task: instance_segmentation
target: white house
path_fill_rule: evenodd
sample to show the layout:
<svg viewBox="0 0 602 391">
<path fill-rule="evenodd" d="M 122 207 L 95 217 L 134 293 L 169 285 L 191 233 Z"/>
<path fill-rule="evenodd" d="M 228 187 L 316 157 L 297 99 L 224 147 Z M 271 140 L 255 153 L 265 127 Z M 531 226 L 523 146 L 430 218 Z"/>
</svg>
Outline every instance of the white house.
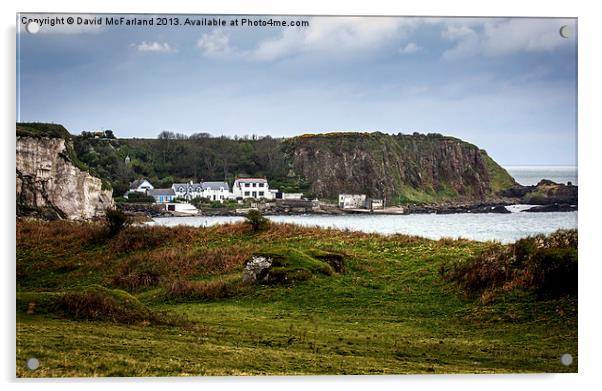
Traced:
<svg viewBox="0 0 602 391">
<path fill-rule="evenodd" d="M 128 198 L 128 194 L 132 192 L 140 193 L 145 194 L 143 193 L 147 193 L 148 190 L 153 190 L 154 188 L 153 186 L 148 180 L 144 179 L 139 179 L 132 182 L 129 189 L 124 195 L 125 198 Z"/>
<path fill-rule="evenodd" d="M 232 191 L 232 194 L 235 199 L 244 199 L 251 198 L 258 199 L 262 198 L 270 200 L 274 198 L 275 194 L 270 191 L 268 181 L 264 178 L 239 178 L 235 180 Z"/>
<path fill-rule="evenodd" d="M 366 204 L 366 194 L 339 194 L 339 208 L 346 209 L 351 209 L 364 208 Z"/>
<path fill-rule="evenodd" d="M 182 198 L 187 200 L 191 200 L 198 197 L 202 198 L 206 198 L 213 201 L 218 201 L 222 202 L 227 199 L 232 197 L 228 183 L 224 182 L 206 182 L 194 183 L 191 181 L 188 183 L 173 183 L 172 188 L 175 193 L 176 198 Z"/>
<path fill-rule="evenodd" d="M 147 180 L 143 178 L 143 179 L 136 180 L 131 183 L 129 191 L 132 192 L 146 193 L 148 189 L 149 190 L 150 190 L 154 189 L 153 185 Z"/>
<path fill-rule="evenodd" d="M 230 188 L 227 182 L 202 182 L 203 196 L 213 201 L 218 201 L 222 202 L 227 199 L 232 197 L 230 192 Z"/>
</svg>

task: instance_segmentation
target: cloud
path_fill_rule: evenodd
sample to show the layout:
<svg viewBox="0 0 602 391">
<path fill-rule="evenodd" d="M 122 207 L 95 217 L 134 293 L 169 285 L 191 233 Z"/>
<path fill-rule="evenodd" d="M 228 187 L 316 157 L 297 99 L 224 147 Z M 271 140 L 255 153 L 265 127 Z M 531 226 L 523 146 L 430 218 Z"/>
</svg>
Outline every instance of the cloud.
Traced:
<svg viewBox="0 0 602 391">
<path fill-rule="evenodd" d="M 169 43 L 163 42 L 163 43 L 155 41 L 143 41 L 138 44 L 132 44 L 138 51 L 143 52 L 171 53 L 177 50 L 168 44 Z"/>
<path fill-rule="evenodd" d="M 421 50 L 421 48 L 417 46 L 414 42 L 410 42 L 403 46 L 399 49 L 399 53 L 404 54 L 411 54 Z"/>
<path fill-rule="evenodd" d="M 286 56 L 301 53 L 318 53 L 324 55 L 336 53 L 341 54 L 360 50 L 375 49 L 388 42 L 395 40 L 403 40 L 421 23 L 419 18 L 357 17 L 315 17 L 310 19 L 310 26 L 305 28 L 295 28 L 285 29 L 278 37 L 262 41 L 249 54 L 250 58 L 263 61 L 275 60 Z"/>
<path fill-rule="evenodd" d="M 453 47 L 443 52 L 443 57 L 447 59 L 455 59 L 480 55 L 491 57 L 532 52 L 549 52 L 571 43 L 573 39 L 565 39 L 560 36 L 559 31 L 560 27 L 564 25 L 574 26 L 574 20 L 548 19 L 538 19 L 516 18 L 514 19 L 495 19 L 483 20 L 477 23 L 473 20 L 469 23 L 453 21 L 449 22 L 441 34 L 442 38 L 456 43 Z"/>
<path fill-rule="evenodd" d="M 230 46 L 230 37 L 220 30 L 216 30 L 210 33 L 204 33 L 201 37 L 197 42 L 196 46 L 202 51 L 205 56 L 210 57 L 221 57 L 233 53 L 237 52 L 234 48 Z"/>
</svg>

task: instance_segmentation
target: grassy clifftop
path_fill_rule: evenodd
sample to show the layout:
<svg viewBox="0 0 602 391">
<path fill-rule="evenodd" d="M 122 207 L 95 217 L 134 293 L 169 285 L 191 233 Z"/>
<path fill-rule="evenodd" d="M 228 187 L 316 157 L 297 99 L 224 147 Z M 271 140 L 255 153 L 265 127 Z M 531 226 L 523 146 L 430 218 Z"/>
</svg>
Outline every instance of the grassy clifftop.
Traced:
<svg viewBox="0 0 602 391">
<path fill-rule="evenodd" d="M 66 140 L 71 140 L 71 135 L 64 126 L 58 124 L 44 123 L 33 122 L 29 123 L 16 123 L 16 132 L 17 136 L 22 137 L 30 137 L 39 138 L 43 137 L 56 138 L 62 138 Z"/>
</svg>

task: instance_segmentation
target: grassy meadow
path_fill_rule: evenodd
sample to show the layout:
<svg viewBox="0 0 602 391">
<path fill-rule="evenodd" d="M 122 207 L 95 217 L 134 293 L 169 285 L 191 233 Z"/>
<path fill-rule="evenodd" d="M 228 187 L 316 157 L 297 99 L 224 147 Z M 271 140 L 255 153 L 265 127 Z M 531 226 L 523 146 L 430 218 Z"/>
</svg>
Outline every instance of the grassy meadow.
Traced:
<svg viewBox="0 0 602 391">
<path fill-rule="evenodd" d="M 110 376 L 287 375 L 577 372 L 577 299 L 575 294 L 545 295 L 535 289 L 522 288 L 529 273 L 510 279 L 504 261 L 497 257 L 488 273 L 497 279 L 489 286 L 479 268 L 480 284 L 469 284 L 466 276 L 475 274 L 466 263 L 480 254 L 503 253 L 509 248 L 495 243 L 445 239 L 437 241 L 401 235 L 388 236 L 275 224 L 255 234 L 246 223 L 203 228 L 129 226 L 110 236 L 101 223 L 47 222 L 18 219 L 16 227 L 17 309 L 17 377 Z M 243 284 L 241 275 L 246 260 L 259 253 L 284 253 L 280 271 L 290 279 L 270 284 Z M 344 270 L 335 271 L 320 260 L 320 254 L 340 254 L 344 260 Z M 38 359 L 41 367 L 32 371 L 24 365 L 30 356 Z M 560 355 L 570 353 L 575 361 L 569 367 L 560 364 Z"/>
</svg>

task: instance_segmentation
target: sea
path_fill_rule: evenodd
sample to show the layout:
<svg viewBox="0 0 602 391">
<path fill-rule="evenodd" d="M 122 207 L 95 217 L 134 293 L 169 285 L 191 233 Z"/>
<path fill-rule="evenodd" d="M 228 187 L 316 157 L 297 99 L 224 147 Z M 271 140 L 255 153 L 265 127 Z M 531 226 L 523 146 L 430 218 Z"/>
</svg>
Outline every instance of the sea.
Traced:
<svg viewBox="0 0 602 391">
<path fill-rule="evenodd" d="M 436 240 L 443 238 L 462 238 L 481 241 L 496 241 L 502 243 L 512 243 L 519 239 L 538 234 L 547 234 L 557 230 L 577 228 L 577 212 L 548 212 L 532 213 L 523 211 L 533 205 L 520 205 L 506 207 L 513 213 L 505 214 L 479 214 L 469 213 L 447 214 L 374 215 L 342 215 L 338 216 L 310 215 L 298 215 L 266 216 L 272 221 L 279 223 L 291 223 L 311 227 L 331 228 L 371 233 L 415 235 Z M 577 183 L 577 168 L 568 166 L 506 166 L 507 171 L 522 185 L 534 185 L 542 179 L 549 179 L 558 183 Z M 190 217 L 168 217 L 156 218 L 148 224 L 168 226 L 184 225 L 205 227 L 220 224 L 240 222 L 245 218 L 232 216 L 192 216 Z"/>
<path fill-rule="evenodd" d="M 560 166 L 544 166 L 538 165 L 534 166 L 516 165 L 508 165 L 504 167 L 508 172 L 519 184 L 527 186 L 530 185 L 535 185 L 542 179 L 548 179 L 558 183 L 566 184 L 570 182 L 574 185 L 578 185 L 577 167 L 568 165 Z"/>
</svg>

